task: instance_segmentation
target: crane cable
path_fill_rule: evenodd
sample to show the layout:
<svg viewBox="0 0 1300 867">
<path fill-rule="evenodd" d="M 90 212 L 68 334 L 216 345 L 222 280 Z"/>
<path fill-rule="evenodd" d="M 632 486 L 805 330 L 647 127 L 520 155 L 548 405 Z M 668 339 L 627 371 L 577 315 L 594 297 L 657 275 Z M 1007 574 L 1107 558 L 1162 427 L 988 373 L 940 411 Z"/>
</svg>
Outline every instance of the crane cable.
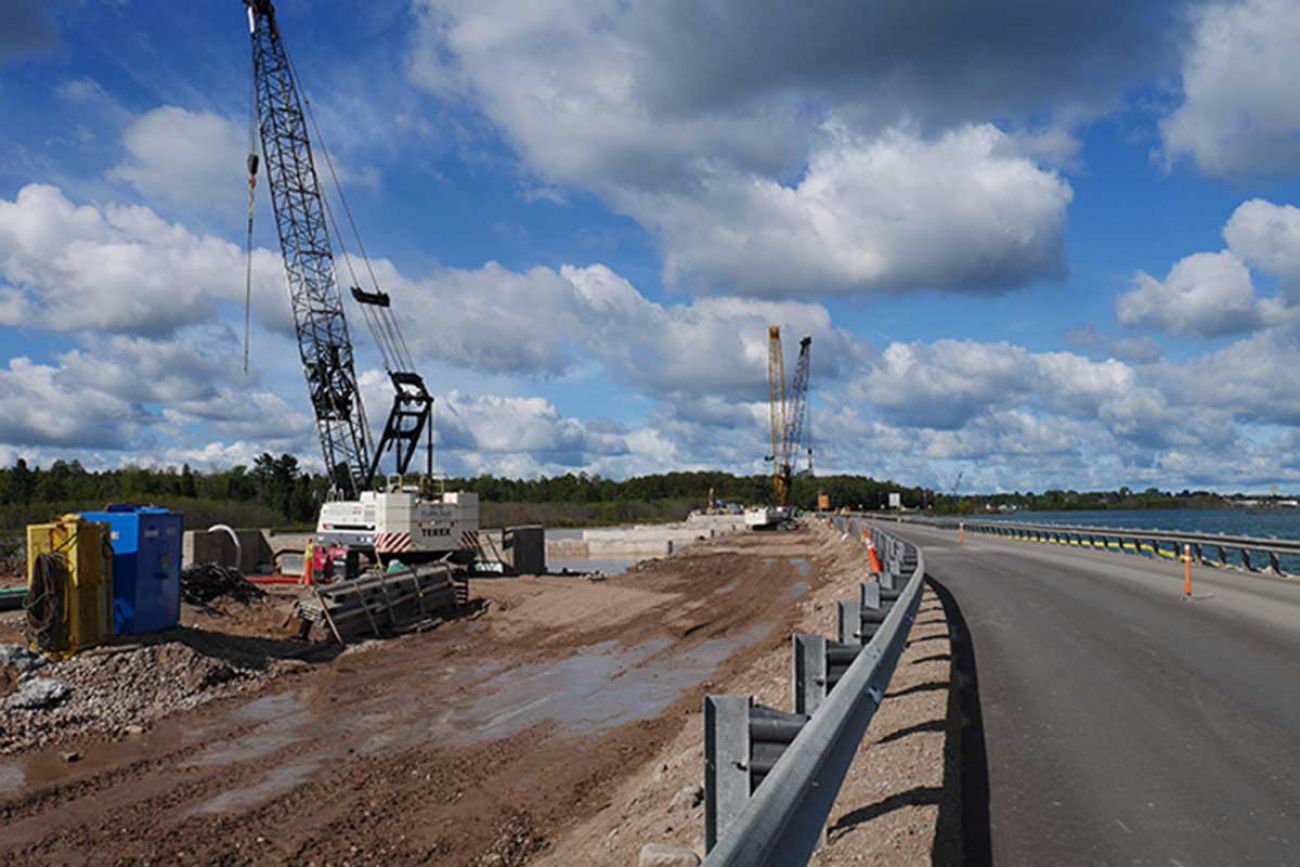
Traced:
<svg viewBox="0 0 1300 867">
<path fill-rule="evenodd" d="M 246 253 L 246 276 L 245 297 L 243 373 L 248 374 L 251 337 L 251 304 L 255 190 L 258 161 L 256 137 L 257 129 L 256 75 L 250 80 L 249 121 L 249 146 L 247 159 L 248 179 L 248 200 Z"/>
<path fill-rule="evenodd" d="M 344 194 L 336 168 L 322 132 L 314 114 L 312 101 L 301 87 L 301 80 L 286 45 L 285 54 L 291 75 L 298 82 L 306 116 L 327 167 L 336 196 L 342 208 L 367 274 L 372 292 L 379 293 L 380 287 L 372 262 L 366 250 L 352 211 Z M 361 308 L 369 329 L 378 346 L 385 369 L 390 373 L 396 368 L 412 370 L 414 366 L 408 346 L 397 324 L 395 316 L 390 308 L 361 303 Z M 327 216 L 341 245 L 340 250 L 354 285 L 361 285 L 344 242 L 344 236 L 326 197 L 321 195 Z"/>
</svg>

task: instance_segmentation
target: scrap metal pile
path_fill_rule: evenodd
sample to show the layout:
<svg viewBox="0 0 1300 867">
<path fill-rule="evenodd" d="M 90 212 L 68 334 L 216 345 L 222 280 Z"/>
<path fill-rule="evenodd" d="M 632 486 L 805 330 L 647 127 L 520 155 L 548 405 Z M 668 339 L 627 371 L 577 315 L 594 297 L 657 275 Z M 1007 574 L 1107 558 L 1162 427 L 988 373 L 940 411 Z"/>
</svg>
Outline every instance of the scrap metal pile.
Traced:
<svg viewBox="0 0 1300 867">
<path fill-rule="evenodd" d="M 205 607 L 219 598 L 228 598 L 245 604 L 262 599 L 267 595 L 262 589 L 245 579 L 237 569 L 213 563 L 191 565 L 182 571 L 180 581 L 182 599 L 189 604 Z"/>
</svg>

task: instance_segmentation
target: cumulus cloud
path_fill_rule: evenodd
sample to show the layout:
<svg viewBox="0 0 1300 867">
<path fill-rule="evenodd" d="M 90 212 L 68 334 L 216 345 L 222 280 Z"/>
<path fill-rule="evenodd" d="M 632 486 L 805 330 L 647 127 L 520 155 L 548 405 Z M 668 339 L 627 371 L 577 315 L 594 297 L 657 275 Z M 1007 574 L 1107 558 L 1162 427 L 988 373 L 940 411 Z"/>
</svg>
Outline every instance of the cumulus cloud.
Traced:
<svg viewBox="0 0 1300 867">
<path fill-rule="evenodd" d="M 663 304 L 650 300 L 626 279 L 604 265 L 540 267 L 517 273 L 492 262 L 476 270 L 443 270 L 424 278 L 407 278 L 387 262 L 379 262 L 380 281 L 402 299 L 401 311 L 408 340 L 414 352 L 484 372 L 517 374 L 535 378 L 560 376 L 584 362 L 595 361 L 608 376 L 655 396 L 753 393 L 765 387 L 768 324 L 780 323 L 789 342 L 805 334 L 813 335 L 814 376 L 836 378 L 871 354 L 865 345 L 834 325 L 825 306 L 799 302 L 759 302 L 736 298 L 704 298 L 687 303 Z"/>
<path fill-rule="evenodd" d="M 1121 323 L 1128 325 L 1144 325 L 1175 335 L 1195 334 L 1206 337 L 1217 337 L 1250 331 L 1259 327 L 1275 315 L 1274 307 L 1258 302 L 1251 276 L 1245 264 L 1233 252 L 1223 251 L 1218 253 L 1200 253 L 1189 256 L 1176 263 L 1162 282 L 1141 271 L 1134 278 L 1135 289 L 1116 300 L 1116 313 Z"/>
<path fill-rule="evenodd" d="M 1117 337 L 1105 335 L 1094 325 L 1088 323 L 1070 330 L 1065 336 L 1066 341 L 1076 347 L 1096 352 L 1125 361 L 1141 364 L 1159 361 L 1163 356 L 1163 350 L 1157 342 L 1147 336 L 1129 337 Z"/>
<path fill-rule="evenodd" d="M 247 131 L 231 120 L 210 112 L 192 112 L 176 106 L 162 106 L 139 116 L 124 131 L 123 142 L 127 157 L 109 172 L 110 178 L 128 183 L 149 199 L 190 207 L 222 209 L 235 218 L 242 214 L 246 188 Z"/>
<path fill-rule="evenodd" d="M 918 4 L 894 4 L 887 9 L 846 3 L 818 9 L 787 5 L 758 14 L 747 4 L 626 4 L 603 0 L 526 4 L 422 0 L 409 66 L 413 80 L 444 99 L 462 99 L 484 111 L 544 179 L 589 189 L 657 234 L 664 247 L 667 279 L 690 288 L 761 296 L 898 291 L 919 287 L 966 290 L 1001 289 L 1063 274 L 1061 231 L 1072 191 L 1064 180 L 1037 160 L 1068 160 L 1074 147 L 1060 128 L 1008 133 L 982 122 L 991 114 L 1019 116 L 1039 110 L 1049 95 L 1077 105 L 1106 93 L 1158 52 L 1159 39 L 1138 39 L 1165 18 L 1155 4 L 1123 4 L 1108 12 L 1083 3 L 945 10 L 942 28 Z"/>
<path fill-rule="evenodd" d="M 57 366 L 37 363 L 24 356 L 9 358 L 7 368 L 0 370 L 0 441 L 17 446 L 47 446 L 119 449 L 140 445 L 139 434 L 148 421 L 146 411 L 139 405 L 94 389 L 86 389 Z"/>
<path fill-rule="evenodd" d="M 1295 83 L 1300 76 L 1300 56 L 1294 49 L 1300 38 L 1300 0 L 1243 0 L 1208 4 L 1194 12 L 1192 29 L 1182 62 L 1182 104 L 1160 124 L 1164 148 L 1168 158 L 1190 157 L 1205 174 L 1220 177 L 1294 172 L 1300 165 L 1300 105 L 1294 97 Z"/>
<path fill-rule="evenodd" d="M 238 246 L 216 236 L 195 234 L 179 224 L 168 223 L 146 206 L 76 205 L 56 187 L 32 183 L 22 188 L 13 200 L 0 199 L 0 325 L 34 326 L 59 331 L 99 330 L 140 335 L 164 335 L 190 324 L 213 321 L 220 302 L 243 302 L 244 253 Z M 254 299 L 261 319 L 281 329 L 289 322 L 282 267 L 278 255 L 262 249 L 254 255 Z"/>
<path fill-rule="evenodd" d="M 709 173 L 691 193 L 639 194 L 624 198 L 637 218 L 659 229 L 664 239 L 667 280 L 711 287 L 733 287 L 750 294 L 773 296 L 819 292 L 899 291 L 925 287 L 975 291 L 1007 289 L 1032 279 L 1064 276 L 1063 228 L 1072 190 L 1060 176 L 1015 153 L 1006 134 L 988 124 L 964 127 L 930 141 L 896 128 L 869 140 L 834 130 L 813 154 L 807 171 L 797 184 L 725 172 Z"/>
<path fill-rule="evenodd" d="M 1115 308 L 1119 321 L 1125 325 L 1146 326 L 1169 334 L 1220 337 L 1248 332 L 1294 319 L 1294 307 L 1300 300 L 1300 210 L 1254 198 L 1238 206 L 1224 228 L 1223 236 L 1228 248 L 1219 252 L 1192 254 L 1175 263 L 1163 281 L 1140 271 L 1134 276 L 1134 289 L 1116 299 Z M 1278 296 L 1259 298 L 1251 268 L 1277 279 Z"/>
<path fill-rule="evenodd" d="M 1290 205 L 1278 205 L 1259 199 L 1251 199 L 1240 205 L 1234 212 L 1223 231 L 1224 238 L 1232 252 L 1252 267 L 1277 278 L 1281 292 L 1293 304 L 1300 303 L 1300 209 Z"/>
</svg>

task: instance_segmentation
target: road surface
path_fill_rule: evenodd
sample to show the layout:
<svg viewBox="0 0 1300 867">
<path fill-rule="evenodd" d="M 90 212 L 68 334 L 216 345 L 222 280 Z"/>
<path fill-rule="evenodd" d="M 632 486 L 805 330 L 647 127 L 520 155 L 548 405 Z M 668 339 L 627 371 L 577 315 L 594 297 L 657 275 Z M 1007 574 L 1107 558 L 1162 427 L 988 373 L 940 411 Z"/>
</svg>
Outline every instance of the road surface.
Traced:
<svg viewBox="0 0 1300 867">
<path fill-rule="evenodd" d="M 959 611 L 970 640 L 955 650 L 978 700 L 968 705 L 963 780 L 967 862 L 1013 865 L 1081 864 L 1204 865 L 1300 865 L 1300 584 L 1195 567 L 1193 602 L 1182 601 L 1182 564 L 967 534 L 963 545 L 950 530 L 890 525 L 924 548 L 927 572 Z"/>
</svg>

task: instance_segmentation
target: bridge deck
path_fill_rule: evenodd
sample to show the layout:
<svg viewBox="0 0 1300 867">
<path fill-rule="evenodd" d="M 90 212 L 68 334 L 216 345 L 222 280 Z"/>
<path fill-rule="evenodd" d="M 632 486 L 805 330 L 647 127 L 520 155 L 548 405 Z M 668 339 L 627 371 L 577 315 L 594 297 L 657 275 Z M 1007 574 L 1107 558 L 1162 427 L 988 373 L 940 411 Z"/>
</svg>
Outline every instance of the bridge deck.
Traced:
<svg viewBox="0 0 1300 867">
<path fill-rule="evenodd" d="M 1131 556 L 1017 542 L 969 534 L 961 546 L 952 531 L 902 525 L 901 534 L 924 546 L 928 573 L 955 601 L 969 633 L 978 695 L 975 728 L 981 716 L 987 775 L 977 750 L 967 750 L 964 785 L 970 863 L 1024 864 L 1300 864 L 1300 584 L 1195 567 L 1195 602 L 1182 602 L 1182 565 Z"/>
</svg>

